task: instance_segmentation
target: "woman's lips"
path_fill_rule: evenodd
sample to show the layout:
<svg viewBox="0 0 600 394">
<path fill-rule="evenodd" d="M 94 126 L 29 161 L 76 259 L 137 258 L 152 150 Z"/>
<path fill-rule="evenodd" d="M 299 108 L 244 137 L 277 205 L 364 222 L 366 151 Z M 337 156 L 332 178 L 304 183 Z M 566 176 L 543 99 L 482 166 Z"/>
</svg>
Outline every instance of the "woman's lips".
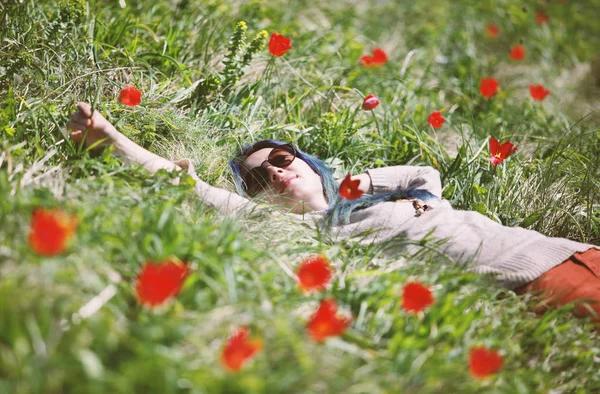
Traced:
<svg viewBox="0 0 600 394">
<path fill-rule="evenodd" d="M 280 192 L 280 194 L 284 193 L 287 188 L 289 185 L 293 180 L 298 178 L 298 175 L 295 176 L 297 177 L 290 178 L 284 181 L 283 182 L 283 186 Z"/>
</svg>

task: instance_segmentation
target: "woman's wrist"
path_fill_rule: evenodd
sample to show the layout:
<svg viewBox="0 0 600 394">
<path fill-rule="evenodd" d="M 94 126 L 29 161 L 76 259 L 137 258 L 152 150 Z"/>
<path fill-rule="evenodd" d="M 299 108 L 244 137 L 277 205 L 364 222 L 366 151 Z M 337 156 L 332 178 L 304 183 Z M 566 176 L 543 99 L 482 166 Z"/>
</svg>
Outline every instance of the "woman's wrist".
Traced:
<svg viewBox="0 0 600 394">
<path fill-rule="evenodd" d="M 373 187 L 371 178 L 368 173 L 363 173 L 351 177 L 352 180 L 359 180 L 360 182 L 358 189 L 364 193 L 367 194 L 372 194 L 373 192 Z"/>
</svg>

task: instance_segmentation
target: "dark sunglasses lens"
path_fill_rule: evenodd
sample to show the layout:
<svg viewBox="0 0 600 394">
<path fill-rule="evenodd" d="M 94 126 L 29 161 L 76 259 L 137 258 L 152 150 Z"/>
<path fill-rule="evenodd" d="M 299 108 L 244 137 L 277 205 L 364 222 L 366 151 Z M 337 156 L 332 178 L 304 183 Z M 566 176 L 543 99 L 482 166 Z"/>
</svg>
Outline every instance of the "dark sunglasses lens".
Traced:
<svg viewBox="0 0 600 394">
<path fill-rule="evenodd" d="M 295 153 L 292 147 L 288 145 L 284 145 L 284 146 L 273 149 L 269 155 L 268 161 L 273 165 L 282 168 L 287 166 L 291 164 L 295 158 Z"/>
</svg>

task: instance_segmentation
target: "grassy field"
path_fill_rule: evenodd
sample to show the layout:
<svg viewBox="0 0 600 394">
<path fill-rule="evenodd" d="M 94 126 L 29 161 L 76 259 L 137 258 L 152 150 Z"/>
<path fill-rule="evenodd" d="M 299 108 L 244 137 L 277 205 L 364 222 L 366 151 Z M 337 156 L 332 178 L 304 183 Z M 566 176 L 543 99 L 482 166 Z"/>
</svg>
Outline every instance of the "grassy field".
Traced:
<svg viewBox="0 0 600 394">
<path fill-rule="evenodd" d="M 590 65 L 600 54 L 600 8 L 596 1 L 528 1 L 375 1 L 151 0 L 146 1 L 8 0 L 0 4 L 0 393 L 600 393 L 600 338 L 588 321 L 574 319 L 568 307 L 538 317 L 527 308 L 536 301 L 521 297 L 439 258 L 383 257 L 377 248 L 334 243 L 304 225 L 271 218 L 236 220 L 216 215 L 197 198 L 189 181 L 173 186 L 169 174 L 148 175 L 143 168 L 122 163 L 107 151 L 95 156 L 66 138 L 65 125 L 79 100 L 93 103 L 119 130 L 144 147 L 169 159 L 191 157 L 202 180 L 233 191 L 226 161 L 241 143 L 266 138 L 286 140 L 328 161 L 339 177 L 375 167 L 403 164 L 432 165 L 442 173 L 444 196 L 458 209 L 475 210 L 503 224 L 530 228 L 546 234 L 600 245 L 600 115 L 600 87 Z M 158 308 L 143 307 L 136 297 L 135 281 L 142 264 L 174 257 L 189 262 L 190 274 L 177 298 Z M 36 207 L 56 207 L 76 215 L 79 224 L 67 252 L 42 258 L 27 243 L 32 213 Z M 332 297 L 353 322 L 342 336 L 317 344 L 306 334 L 306 323 L 323 297 Z M 224 370 L 220 356 L 230 333 L 238 326 L 249 326 L 252 337 L 262 339 L 263 349 L 238 372 Z M 324 292 L 305 294 L 299 290 L 293 272 L 304 257 L 323 253 L 335 268 L 333 283 Z M 430 285 L 436 302 L 418 316 L 401 310 L 402 285 L 414 279 Z M 504 367 L 484 380 L 469 374 L 469 351 L 476 345 L 500 350 Z M 489 137 L 514 143 L 519 150 L 493 171 L 488 145 Z M 273 31 L 291 38 L 293 47 L 282 57 L 273 57 L 264 45 Z M 127 108 L 118 102 L 119 91 L 132 84 L 143 92 L 141 105 Z M 380 67 L 364 67 L 357 60 L 379 46 L 390 59 Z M 489 100 L 479 93 L 480 77 L 497 79 L 500 91 Z M 543 84 L 551 93 L 543 102 L 530 99 L 529 84 Z M 374 93 L 382 103 L 372 111 L 361 111 L 363 97 Z M 446 119 L 441 129 L 433 129 L 426 119 L 435 110 Z M 521 42 L 526 50 L 525 60 L 510 60 L 511 47 Z M 496 39 L 485 33 L 489 22 L 500 27 Z M 535 23 L 538 11 L 548 16 L 547 23 Z"/>
</svg>

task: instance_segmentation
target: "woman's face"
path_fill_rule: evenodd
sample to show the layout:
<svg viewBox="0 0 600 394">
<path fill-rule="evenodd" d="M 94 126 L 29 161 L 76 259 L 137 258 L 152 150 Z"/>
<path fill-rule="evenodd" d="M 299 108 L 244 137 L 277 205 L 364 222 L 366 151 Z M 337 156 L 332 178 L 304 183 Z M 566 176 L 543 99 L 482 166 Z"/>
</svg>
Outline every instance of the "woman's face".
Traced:
<svg viewBox="0 0 600 394">
<path fill-rule="evenodd" d="M 265 163 L 264 167 L 268 175 L 268 182 L 269 186 L 263 194 L 267 200 L 274 204 L 280 204 L 292 209 L 296 213 L 301 213 L 312 210 L 320 210 L 327 209 L 328 205 L 325 198 L 320 176 L 311 169 L 306 162 L 301 159 L 296 157 L 290 165 L 285 168 L 281 168 L 274 166 L 269 163 Z M 246 158 L 244 162 L 245 168 L 252 169 L 256 167 L 260 167 L 262 163 L 266 161 L 273 148 L 264 148 L 255 152 Z"/>
</svg>

